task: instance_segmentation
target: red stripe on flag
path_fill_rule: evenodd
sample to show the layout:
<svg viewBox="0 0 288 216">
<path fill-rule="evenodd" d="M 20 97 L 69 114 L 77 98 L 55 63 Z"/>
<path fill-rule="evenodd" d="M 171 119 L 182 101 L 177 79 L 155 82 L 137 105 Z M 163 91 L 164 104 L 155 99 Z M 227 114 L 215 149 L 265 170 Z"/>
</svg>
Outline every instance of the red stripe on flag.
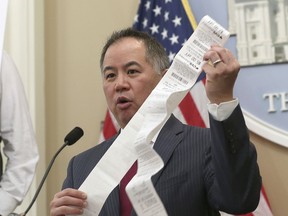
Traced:
<svg viewBox="0 0 288 216">
<path fill-rule="evenodd" d="M 271 207 L 267 196 L 263 185 L 261 189 L 262 194 L 264 197 L 267 204 L 269 208 L 270 210 L 271 208 Z"/>
<path fill-rule="evenodd" d="M 193 99 L 190 93 L 188 93 L 179 105 L 179 107 L 188 125 L 192 125 L 201 127 L 205 128 L 206 127 L 204 122 L 200 115 Z"/>
<path fill-rule="evenodd" d="M 116 134 L 117 132 L 110 115 L 109 109 L 108 111 L 107 109 L 106 114 L 103 127 L 103 135 L 105 140 L 109 139 L 110 138 Z"/>
<path fill-rule="evenodd" d="M 249 213 L 250 214 L 238 215 L 236 216 L 254 216 L 254 214 L 253 213 Z"/>
</svg>

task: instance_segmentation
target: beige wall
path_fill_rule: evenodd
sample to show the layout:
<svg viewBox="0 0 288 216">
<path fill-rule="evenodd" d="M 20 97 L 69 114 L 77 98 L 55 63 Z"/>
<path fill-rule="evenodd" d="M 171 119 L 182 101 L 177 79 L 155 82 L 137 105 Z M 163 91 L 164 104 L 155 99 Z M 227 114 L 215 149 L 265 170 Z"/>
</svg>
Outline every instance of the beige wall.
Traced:
<svg viewBox="0 0 288 216">
<path fill-rule="evenodd" d="M 76 144 L 63 150 L 60 156 L 56 161 L 52 169 L 47 182 L 47 198 L 48 202 L 52 199 L 55 193 L 59 191 L 66 174 L 66 168 L 71 157 L 77 153 L 86 149 L 96 144 L 99 137 L 100 123 L 104 117 L 106 109 L 105 99 L 102 93 L 101 80 L 98 61 L 101 48 L 107 36 L 114 30 L 124 27 L 131 26 L 138 4 L 136 0 L 108 0 L 102 1 L 98 0 L 47 0 L 44 5 L 45 11 L 45 66 L 46 80 L 45 84 L 46 96 L 46 122 L 47 164 L 63 142 L 64 136 L 75 126 L 81 126 L 85 133 L 84 137 Z M 256 145 L 258 152 L 258 157 L 267 194 L 270 200 L 275 216 L 281 216 L 288 211 L 287 201 L 288 197 L 288 173 L 286 167 L 288 163 L 288 149 L 281 147 L 252 134 L 252 140 Z"/>
</svg>

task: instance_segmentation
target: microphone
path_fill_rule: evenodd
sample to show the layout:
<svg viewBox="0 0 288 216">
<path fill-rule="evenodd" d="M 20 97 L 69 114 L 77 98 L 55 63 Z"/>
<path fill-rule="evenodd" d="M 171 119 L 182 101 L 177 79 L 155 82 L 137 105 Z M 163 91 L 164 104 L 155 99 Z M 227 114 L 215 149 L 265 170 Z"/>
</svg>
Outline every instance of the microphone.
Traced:
<svg viewBox="0 0 288 216">
<path fill-rule="evenodd" d="M 71 145 L 72 145 L 80 139 L 84 134 L 83 130 L 80 127 L 76 127 L 68 133 L 64 139 L 64 143 L 65 141 L 64 146 L 65 144 L 70 146 Z"/>
<path fill-rule="evenodd" d="M 26 215 L 29 211 L 33 205 L 36 200 L 41 189 L 53 164 L 56 158 L 61 151 L 68 145 L 68 146 L 72 145 L 78 141 L 84 134 L 83 130 L 79 127 L 76 127 L 70 131 L 66 136 L 64 139 L 64 143 L 61 147 L 56 153 L 51 160 L 45 173 L 38 187 L 32 200 L 30 204 L 24 213 L 19 214 L 15 213 L 11 213 L 7 216 L 26 216 Z"/>
</svg>

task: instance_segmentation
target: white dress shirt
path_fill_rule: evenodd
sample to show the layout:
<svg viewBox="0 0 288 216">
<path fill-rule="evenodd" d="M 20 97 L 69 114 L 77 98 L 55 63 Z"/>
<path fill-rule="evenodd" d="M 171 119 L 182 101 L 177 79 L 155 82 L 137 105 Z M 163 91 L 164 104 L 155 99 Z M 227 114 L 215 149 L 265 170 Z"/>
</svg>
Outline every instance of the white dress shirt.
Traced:
<svg viewBox="0 0 288 216">
<path fill-rule="evenodd" d="M 227 119 L 232 113 L 239 103 L 238 98 L 234 99 L 235 100 L 220 103 L 219 105 L 210 103 L 208 105 L 208 110 L 209 112 L 215 120 L 219 121 L 223 121 Z"/>
<path fill-rule="evenodd" d="M 22 83 L 16 67 L 10 56 L 7 53 L 3 52 L 2 61 L 2 66 L 0 72 L 0 135 L 4 144 L 3 150 L 4 154 L 7 158 L 6 166 L 3 169 L 3 174 L 0 183 L 0 215 L 5 216 L 14 211 L 14 210 L 23 200 L 32 182 L 35 173 L 36 165 L 38 161 L 38 149 L 32 124 L 26 97 Z"/>
</svg>

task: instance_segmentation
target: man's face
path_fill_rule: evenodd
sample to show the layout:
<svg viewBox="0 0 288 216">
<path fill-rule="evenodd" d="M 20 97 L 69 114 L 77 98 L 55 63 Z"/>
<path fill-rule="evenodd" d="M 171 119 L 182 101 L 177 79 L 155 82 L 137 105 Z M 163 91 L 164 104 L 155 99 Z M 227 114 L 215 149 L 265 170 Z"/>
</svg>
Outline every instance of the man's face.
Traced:
<svg viewBox="0 0 288 216">
<path fill-rule="evenodd" d="M 160 80 L 162 76 L 156 73 L 152 66 L 146 60 L 144 43 L 133 38 L 123 38 L 109 47 L 105 55 L 103 63 L 103 89 L 109 108 L 114 115 L 121 128 L 124 128 Z"/>
</svg>

